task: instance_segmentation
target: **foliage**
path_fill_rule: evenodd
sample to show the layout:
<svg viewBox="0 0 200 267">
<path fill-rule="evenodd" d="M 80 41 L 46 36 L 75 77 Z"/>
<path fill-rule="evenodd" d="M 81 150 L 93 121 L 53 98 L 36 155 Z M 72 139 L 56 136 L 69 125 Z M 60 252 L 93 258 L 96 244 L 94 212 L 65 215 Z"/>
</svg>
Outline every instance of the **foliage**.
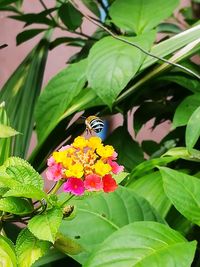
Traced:
<svg viewBox="0 0 200 267">
<path fill-rule="evenodd" d="M 41 10 L 37 13 L 25 13 L 23 9 L 23 0 L 0 0 L 0 10 L 9 12 L 9 17 L 24 24 L 24 29 L 16 37 L 17 46 L 39 35 L 41 39 L 8 80 L 0 92 L 0 265 L 26 267 L 33 266 L 83 266 L 87 267 L 102 266 L 148 266 L 166 267 L 164 266 L 199 267 L 200 186 L 199 177 L 200 156 L 199 145 L 200 128 L 199 124 L 200 112 L 200 74 L 198 65 L 192 56 L 199 57 L 200 27 L 198 19 L 199 1 L 195 0 L 187 9 L 179 9 L 179 0 L 121 0 L 93 1 L 89 0 L 75 1 L 55 0 L 49 9 L 44 1 L 40 0 Z M 67 66 L 52 78 L 41 92 L 42 82 L 49 50 L 56 49 L 62 44 L 79 47 L 79 51 L 70 58 Z M 124 122 L 112 132 L 108 132 L 103 146 L 97 137 L 92 139 L 80 137 L 85 129 L 83 117 L 94 115 L 107 120 L 120 113 Z M 152 123 L 152 130 L 166 121 L 170 122 L 172 128 L 161 141 L 145 140 L 140 144 L 137 140 L 137 135 L 150 119 Z M 47 193 L 41 173 L 48 166 L 46 177 L 54 182 L 52 187 Z M 95 32 L 90 35 L 85 34 L 83 25 L 86 21 L 97 26 Z M 29 158 L 27 154 L 33 132 L 37 134 L 37 142 Z M 172 13 L 177 7 L 184 19 L 182 23 Z M 62 29 L 63 35 L 56 38 L 52 37 L 55 29 Z M 0 46 L 2 54 L 6 48 L 6 44 Z M 57 193 L 64 183 L 64 192 Z M 129 113 L 134 112 L 132 122 Z M 83 191 L 76 189 L 81 184 Z M 135 136 L 131 134 L 133 129 Z"/>
</svg>

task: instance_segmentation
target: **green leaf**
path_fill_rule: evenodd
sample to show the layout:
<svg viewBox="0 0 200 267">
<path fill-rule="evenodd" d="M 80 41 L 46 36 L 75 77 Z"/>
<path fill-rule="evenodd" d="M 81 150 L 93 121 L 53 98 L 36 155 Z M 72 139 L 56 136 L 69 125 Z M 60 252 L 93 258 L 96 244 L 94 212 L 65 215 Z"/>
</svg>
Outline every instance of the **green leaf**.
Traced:
<svg viewBox="0 0 200 267">
<path fill-rule="evenodd" d="M 197 93 L 187 97 L 180 103 L 175 112 L 173 120 L 173 126 L 176 127 L 183 126 L 187 124 L 191 115 L 200 105 L 200 94 L 197 94 Z"/>
<path fill-rule="evenodd" d="M 49 250 L 46 254 L 46 255 L 41 258 L 30 267 L 37 267 L 41 266 L 44 267 L 49 266 L 46 264 L 48 264 L 52 265 L 54 261 L 55 262 L 56 261 L 67 257 L 66 255 L 62 253 L 57 250 L 52 248 L 52 249 Z M 56 262 L 55 264 L 57 264 Z"/>
<path fill-rule="evenodd" d="M 180 157 L 176 156 L 173 156 L 175 157 L 168 157 L 158 158 L 147 160 L 141 163 L 132 170 L 130 174 L 129 180 L 131 183 L 131 179 L 140 177 L 146 174 L 150 171 L 159 166 L 165 165 L 173 161 L 178 159 Z"/>
<path fill-rule="evenodd" d="M 64 24 L 69 30 L 73 31 L 77 29 L 82 23 L 82 14 L 75 8 L 69 3 L 63 3 L 59 9 L 58 14 L 60 18 Z"/>
<path fill-rule="evenodd" d="M 99 41 L 91 48 L 88 59 L 88 70 L 87 75 L 89 84 L 91 87 L 103 101 L 105 103 L 110 106 L 111 106 L 115 99 L 128 83 L 134 76 L 138 70 L 144 60 L 145 56 L 141 51 L 134 47 L 121 41 L 115 39 L 109 36 L 104 38 Z M 126 37 L 127 40 L 136 44 L 147 50 L 149 50 L 151 47 L 155 37 L 155 32 L 150 32 L 150 33 L 136 37 Z"/>
<path fill-rule="evenodd" d="M 18 134 L 19 134 L 19 132 L 9 126 L 1 124 L 0 125 L 0 138 L 6 138 L 14 136 Z"/>
<path fill-rule="evenodd" d="M 18 34 L 16 38 L 17 44 L 18 45 L 22 44 L 22 43 L 27 41 L 31 39 L 40 33 L 48 29 L 29 29 L 31 30 L 26 30 Z"/>
<path fill-rule="evenodd" d="M 46 253 L 50 247 L 50 243 L 46 241 L 42 241 L 38 239 L 26 228 L 22 230 L 18 236 L 16 243 L 16 252 L 18 260 L 18 263 L 19 267 L 30 267 L 35 261 Z"/>
<path fill-rule="evenodd" d="M 19 0 L 0 0 L 0 6 L 3 6 L 11 4 L 16 2 Z"/>
<path fill-rule="evenodd" d="M 181 32 L 182 30 L 180 27 L 175 24 L 169 23 L 162 23 L 158 25 L 157 30 L 159 32 L 169 33 L 173 33 L 177 34 Z"/>
<path fill-rule="evenodd" d="M 198 107 L 193 113 L 189 119 L 186 129 L 185 139 L 186 141 L 186 146 L 190 151 L 193 148 L 199 138 L 200 134 L 200 123 L 199 125 L 200 117 L 200 107 Z"/>
<path fill-rule="evenodd" d="M 8 197 L 0 199 L 0 210 L 6 212 L 12 213 L 18 215 L 25 215 L 30 213 L 33 212 L 33 206 L 28 200 L 24 199 L 22 199 L 14 197 Z"/>
<path fill-rule="evenodd" d="M 3 139 L 0 139 L 0 165 L 2 165 L 6 159 L 10 156 L 11 152 L 11 138 L 7 138 Z M 1 124 L 9 126 L 10 124 L 5 108 L 5 102 L 3 101 L 0 105 L 0 126 Z"/>
<path fill-rule="evenodd" d="M 129 189 L 120 186 L 115 192 L 107 194 L 103 193 L 98 195 L 92 196 L 79 201 L 74 201 L 70 202 L 70 205 L 75 205 L 76 217 L 72 220 L 64 219 L 60 228 L 60 232 L 79 243 L 85 250 L 85 252 L 73 257 L 82 264 L 88 257 L 91 252 L 96 249 L 99 244 L 114 232 L 125 225 L 135 221 L 155 221 L 164 222 L 157 213 L 146 200 L 139 196 Z"/>
<path fill-rule="evenodd" d="M 71 46 L 69 45 L 74 46 L 79 46 L 81 47 L 85 45 L 85 39 L 80 38 L 64 37 L 59 37 L 61 38 L 56 38 L 55 40 L 50 43 L 50 49 L 52 49 L 64 43 L 65 44 Z"/>
<path fill-rule="evenodd" d="M 28 26 L 34 23 L 40 24 L 44 24 L 52 26 L 55 26 L 55 22 L 48 18 L 47 19 L 47 15 L 56 10 L 58 8 L 52 8 L 43 11 L 39 13 L 30 13 L 11 16 L 9 17 L 20 21 L 26 22 L 25 26 Z"/>
<path fill-rule="evenodd" d="M 189 220 L 193 222 L 198 225 L 200 225 L 200 180 L 197 178 L 177 171 L 167 168 L 161 167 L 160 171 L 162 175 L 164 186 L 164 190 L 166 194 L 170 200 L 179 212 Z"/>
<path fill-rule="evenodd" d="M 46 38 L 43 38 L 40 42 L 29 54 L 16 70 L 11 76 L 4 86 L 0 91 L 0 102 L 5 101 L 7 113 L 11 123 L 12 127 L 18 130 L 23 135 L 18 135 L 14 138 L 12 155 L 19 156 L 25 158 L 29 146 L 29 142 L 32 134 L 34 120 L 33 119 L 33 113 L 34 109 L 41 87 L 48 48 L 48 42 Z"/>
<path fill-rule="evenodd" d="M 179 3 L 179 0 L 170 0 L 166 1 L 158 0 L 147 0 L 149 1 L 143 0 L 138 1 L 136 0 L 116 0 L 110 7 L 109 13 L 114 23 L 119 27 L 125 30 L 129 31 L 133 31 L 138 34 L 145 32 L 147 32 L 156 26 L 162 21 L 170 16 Z"/>
<path fill-rule="evenodd" d="M 171 206 L 170 202 L 166 196 L 163 189 L 162 177 L 158 171 L 157 171 L 146 175 L 142 177 L 141 178 L 131 182 L 131 183 L 127 186 L 136 193 L 148 200 L 151 205 L 158 211 L 161 216 L 165 217 L 167 214 Z"/>
<path fill-rule="evenodd" d="M 32 166 L 27 163 L 25 164 L 27 165 L 12 165 L 8 167 L 7 167 L 6 171 L 9 176 L 16 181 L 24 185 L 32 185 L 37 188 L 41 190 L 43 189 L 44 183 L 43 178 L 34 170 Z"/>
<path fill-rule="evenodd" d="M 37 200 L 46 199 L 47 199 L 47 194 L 41 190 L 32 185 L 28 184 L 29 185 L 23 185 L 22 183 L 22 185 L 14 187 L 5 193 L 4 196 L 5 197 L 11 196 L 18 197 L 32 198 Z"/>
<path fill-rule="evenodd" d="M 17 267 L 17 260 L 16 258 L 14 246 L 11 241 L 7 238 L 1 235 L 0 236 L 0 264 L 2 267 L 6 266 L 13 267 Z"/>
<path fill-rule="evenodd" d="M 28 224 L 28 227 L 31 232 L 39 239 L 49 241 L 53 243 L 54 243 L 58 229 L 61 223 L 63 215 L 62 212 L 62 210 L 58 208 L 53 208 L 40 215 L 37 215 L 30 220 Z M 41 230 L 42 228 L 42 232 Z"/>
<path fill-rule="evenodd" d="M 74 255 L 78 254 L 83 251 L 82 250 L 81 246 L 76 242 L 70 238 L 61 234 L 62 233 L 58 233 L 56 237 L 55 244 L 54 242 L 54 247 L 60 251 L 66 254 Z"/>
<path fill-rule="evenodd" d="M 199 91 L 200 81 L 197 79 L 190 76 L 185 73 L 178 74 L 174 73 L 175 74 L 170 74 L 162 76 L 157 79 L 159 81 L 169 81 L 179 85 L 185 88 L 194 93 L 197 93 L 198 98 L 199 96 Z M 193 70 L 191 65 L 187 66 L 186 64 L 186 66 L 195 72 L 198 72 L 195 69 Z"/>
<path fill-rule="evenodd" d="M 95 252 L 86 263 L 83 267 L 101 267 L 105 266 L 114 267 L 120 267 L 124 266 L 129 267 L 163 267 L 172 266 L 187 267 L 191 266 L 196 247 L 196 241 L 191 242 L 187 242 L 187 240 L 177 232 L 165 225 L 154 222 L 135 222 L 126 226 L 114 233 L 101 244 L 100 249 Z"/>
<path fill-rule="evenodd" d="M 63 113 L 70 107 L 73 100 L 80 92 L 84 85 L 86 81 L 86 66 L 87 62 L 88 61 L 84 60 L 72 65 L 58 73 L 55 77 L 52 78 L 45 88 L 40 97 L 36 107 L 36 116 L 37 132 L 39 140 L 44 139 L 51 131 L 62 119 Z"/>
<path fill-rule="evenodd" d="M 151 53 L 157 56 L 165 57 L 165 56 L 169 55 L 179 49 L 194 41 L 198 39 L 200 34 L 200 25 L 197 25 L 193 27 L 170 38 L 165 41 L 161 42 L 153 47 L 151 51 Z M 144 62 L 141 67 L 140 70 L 141 71 L 154 64 L 158 59 L 151 57 L 148 56 L 144 61 Z"/>
<path fill-rule="evenodd" d="M 118 154 L 118 163 L 123 165 L 127 170 L 132 170 L 133 168 L 144 160 L 143 152 L 138 143 L 132 139 L 131 135 L 130 135 L 125 127 L 119 127 L 106 139 L 106 143 L 114 146 L 116 151 Z"/>
<path fill-rule="evenodd" d="M 100 15 L 100 11 L 97 4 L 92 0 L 82 0 L 82 2 L 86 5 L 84 6 L 88 6 L 86 7 L 91 10 L 93 13 L 99 17 Z"/>
<path fill-rule="evenodd" d="M 8 176 L 2 176 L 0 173 L 0 186 L 11 188 L 15 187 L 20 185 L 21 184 L 17 181 Z"/>
<path fill-rule="evenodd" d="M 183 147 L 174 147 L 176 148 L 172 148 L 166 152 L 163 156 L 166 156 L 177 157 L 181 159 L 184 159 L 189 161 L 200 162 L 200 151 L 199 151 L 195 149 L 191 149 L 189 152 L 187 148 Z"/>
</svg>

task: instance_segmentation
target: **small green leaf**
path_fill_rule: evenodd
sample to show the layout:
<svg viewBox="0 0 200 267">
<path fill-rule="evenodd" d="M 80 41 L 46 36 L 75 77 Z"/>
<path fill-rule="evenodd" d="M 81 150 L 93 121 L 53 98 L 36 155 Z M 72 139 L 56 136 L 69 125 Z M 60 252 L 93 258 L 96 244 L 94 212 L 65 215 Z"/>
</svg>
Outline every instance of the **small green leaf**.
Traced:
<svg viewBox="0 0 200 267">
<path fill-rule="evenodd" d="M 0 138 L 6 138 L 14 136 L 18 134 L 19 134 L 19 132 L 9 126 L 1 124 L 0 125 Z"/>
<path fill-rule="evenodd" d="M 191 115 L 200 105 L 200 94 L 194 94 L 187 97 L 180 103 L 176 109 L 173 120 L 173 126 L 176 127 L 183 126 L 187 124 Z"/>
<path fill-rule="evenodd" d="M 145 55 L 138 49 L 132 46 L 121 41 L 115 39 L 109 36 L 104 38 L 97 42 L 91 49 L 88 58 L 88 70 L 87 75 L 89 84 L 91 87 L 103 101 L 107 105 L 111 106 L 115 99 L 128 83 L 134 76 L 138 70 L 145 58 Z M 147 50 L 150 49 L 155 38 L 155 32 L 149 32 L 149 33 L 136 37 L 126 37 L 126 41 L 127 40 L 136 44 Z"/>
<path fill-rule="evenodd" d="M 50 43 L 50 49 L 52 49 L 64 43 L 64 44 L 74 46 L 80 46 L 80 47 L 84 46 L 86 41 L 85 40 L 85 39 L 80 38 L 64 37 L 59 37 L 61 38 L 57 38 Z"/>
<path fill-rule="evenodd" d="M 128 31 L 133 31 L 138 34 L 149 31 L 156 26 L 162 21 L 170 16 L 179 3 L 179 0 L 168 0 L 167 2 L 162 0 L 139 0 L 141 1 L 133 0 L 116 0 L 110 8 L 109 13 L 114 23 L 121 28 Z"/>
<path fill-rule="evenodd" d="M 18 236 L 16 243 L 16 251 L 18 262 L 19 267 L 30 267 L 35 261 L 46 253 L 50 247 L 50 243 L 46 241 L 42 241 L 38 239 L 26 228 L 22 230 Z"/>
<path fill-rule="evenodd" d="M 22 185 L 15 187 L 14 187 L 5 193 L 4 196 L 5 197 L 11 196 L 18 197 L 32 198 L 37 200 L 46 199 L 47 199 L 47 194 L 41 190 L 32 185 L 29 184 L 29 185 L 22 184 Z"/>
<path fill-rule="evenodd" d="M 165 225 L 154 222 L 134 222 L 120 229 L 114 233 L 103 242 L 98 250 L 94 252 L 84 266 L 85 267 L 101 267 L 105 266 L 114 267 L 120 267 L 124 266 L 129 267 L 163 267 L 172 266 L 187 267 L 191 266 L 196 248 L 196 241 L 191 242 L 187 242 L 187 240 L 177 232 Z"/>
<path fill-rule="evenodd" d="M 5 6 L 16 2 L 19 0 L 0 0 L 0 6 L 4 6 L 5 4 Z"/>
<path fill-rule="evenodd" d="M 179 158 L 175 156 L 173 157 L 168 157 L 158 158 L 147 160 L 141 163 L 132 170 L 130 174 L 130 175 L 129 179 L 130 183 L 132 178 L 137 178 L 142 176 L 146 174 L 150 171 L 157 167 L 158 166 L 162 166 L 167 164 L 173 161 L 178 159 Z"/>
<path fill-rule="evenodd" d="M 18 34 L 16 38 L 17 44 L 18 45 L 22 44 L 22 43 L 27 41 L 31 39 L 42 32 L 48 29 L 29 29 L 31 30 L 26 30 Z"/>
<path fill-rule="evenodd" d="M 181 32 L 183 30 L 180 27 L 175 24 L 171 23 L 160 23 L 157 28 L 157 31 L 160 32 L 169 33 L 173 33 L 177 34 Z"/>
<path fill-rule="evenodd" d="M 200 181 L 198 178 L 179 172 L 165 167 L 161 167 L 160 170 L 163 180 L 164 186 L 164 190 L 166 194 L 170 200 L 179 212 L 189 220 L 195 223 L 200 226 Z"/>
<path fill-rule="evenodd" d="M 1 235 L 0 236 L 0 266 L 4 267 L 17 267 L 17 260 L 16 258 L 14 246 L 11 241 L 7 238 Z"/>
<path fill-rule="evenodd" d="M 33 210 L 33 206 L 28 200 L 24 199 L 22 199 L 14 197 L 8 197 L 0 199 L 0 210 L 6 212 L 12 213 L 18 215 L 25 215 L 31 213 Z"/>
<path fill-rule="evenodd" d="M 43 179 L 34 169 L 31 165 L 26 162 L 25 163 L 24 165 L 10 165 L 12 166 L 7 167 L 6 171 L 9 176 L 16 181 L 22 184 L 28 185 L 32 185 L 39 189 L 43 190 L 44 183 Z"/>
<path fill-rule="evenodd" d="M 4 163 L 4 162 L 11 154 L 11 145 L 12 139 L 10 138 L 6 138 L 4 139 L 0 139 L 0 165 Z M 9 126 L 10 124 L 5 107 L 5 103 L 4 100 L 1 104 L 0 102 L 0 125 L 5 125 Z M 1 134 L 1 129 L 0 131 L 0 136 Z"/>
<path fill-rule="evenodd" d="M 187 160 L 196 162 L 200 162 L 200 151 L 195 149 L 191 149 L 189 152 L 188 149 L 184 147 L 174 147 L 176 148 L 172 148 L 167 151 L 163 156 L 165 156 L 178 157 L 178 158 Z"/>
<path fill-rule="evenodd" d="M 60 18 L 66 27 L 70 30 L 76 30 L 82 23 L 82 14 L 75 8 L 69 3 L 65 3 L 64 5 L 63 3 L 59 9 L 58 14 Z"/>
<path fill-rule="evenodd" d="M 86 7 L 91 10 L 93 13 L 99 17 L 100 15 L 100 11 L 98 7 L 97 3 L 96 3 L 92 0 L 82 0 L 82 2 L 86 5 L 84 6 L 88 6 Z"/>
<path fill-rule="evenodd" d="M 200 123 L 199 125 L 200 119 L 200 107 L 198 107 L 193 113 L 190 118 L 187 125 L 186 129 L 186 133 L 185 137 L 186 141 L 186 146 L 188 149 L 189 150 L 193 148 L 199 138 L 200 134 Z"/>
<path fill-rule="evenodd" d="M 58 208 L 53 208 L 40 215 L 38 215 L 34 217 L 29 221 L 28 226 L 29 230 L 39 239 L 49 241 L 53 243 L 54 243 L 58 229 L 61 223 L 63 215 L 62 212 L 62 210 Z"/>
</svg>

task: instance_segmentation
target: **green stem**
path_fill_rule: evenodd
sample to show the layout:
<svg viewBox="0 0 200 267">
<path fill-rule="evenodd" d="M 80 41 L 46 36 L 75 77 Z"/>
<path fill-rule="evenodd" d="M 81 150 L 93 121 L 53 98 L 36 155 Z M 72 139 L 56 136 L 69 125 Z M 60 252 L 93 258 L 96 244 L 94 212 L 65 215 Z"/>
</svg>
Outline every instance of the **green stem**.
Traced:
<svg viewBox="0 0 200 267">
<path fill-rule="evenodd" d="M 60 208 L 61 207 L 65 204 L 71 199 L 75 196 L 74 195 L 70 195 L 68 199 L 64 201 L 62 201 L 64 202 L 60 204 Z"/>
<path fill-rule="evenodd" d="M 60 180 L 52 187 L 54 188 L 50 189 L 48 193 L 51 194 L 55 194 L 59 189 L 65 181 L 66 180 Z"/>
</svg>

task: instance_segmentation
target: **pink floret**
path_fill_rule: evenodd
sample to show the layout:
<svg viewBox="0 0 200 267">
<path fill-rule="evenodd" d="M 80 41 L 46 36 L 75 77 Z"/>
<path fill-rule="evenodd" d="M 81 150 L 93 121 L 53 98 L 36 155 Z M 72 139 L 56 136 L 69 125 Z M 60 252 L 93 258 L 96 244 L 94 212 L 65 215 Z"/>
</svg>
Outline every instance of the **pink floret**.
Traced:
<svg viewBox="0 0 200 267">
<path fill-rule="evenodd" d="M 70 177 L 72 178 L 68 178 L 66 183 L 64 183 L 64 187 L 63 188 L 65 192 L 67 192 L 71 193 L 75 195 L 83 195 L 85 189 L 84 188 L 84 184 L 82 180 L 74 177 Z"/>
<path fill-rule="evenodd" d="M 46 172 L 46 176 L 48 180 L 58 181 L 58 180 L 62 179 L 63 176 L 62 171 L 62 165 L 60 164 L 54 164 L 54 165 L 48 168 Z"/>
<path fill-rule="evenodd" d="M 87 175 L 85 179 L 84 184 L 85 188 L 89 191 L 99 191 L 103 189 L 103 183 L 101 177 L 95 174 L 89 174 L 91 175 Z"/>
<path fill-rule="evenodd" d="M 124 166 L 120 165 L 118 165 L 118 163 L 114 161 L 110 160 L 108 160 L 108 164 L 111 166 L 112 170 L 113 173 L 116 174 L 117 174 L 123 171 L 124 170 Z"/>
</svg>

